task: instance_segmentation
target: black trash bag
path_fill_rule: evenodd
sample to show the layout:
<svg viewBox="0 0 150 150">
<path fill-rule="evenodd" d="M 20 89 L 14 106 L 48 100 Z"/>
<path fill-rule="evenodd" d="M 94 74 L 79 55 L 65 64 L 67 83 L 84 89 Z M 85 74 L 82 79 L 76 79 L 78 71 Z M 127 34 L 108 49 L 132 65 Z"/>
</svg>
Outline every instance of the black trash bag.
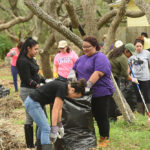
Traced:
<svg viewBox="0 0 150 150">
<path fill-rule="evenodd" d="M 118 107 L 115 102 L 114 98 L 112 96 L 109 101 L 109 106 L 108 115 L 110 120 L 113 121 L 117 121 L 117 117 L 121 115 L 121 113 Z"/>
<path fill-rule="evenodd" d="M 135 93 L 135 89 L 132 82 L 130 81 L 128 81 L 123 78 L 122 78 L 120 83 L 120 87 L 121 91 L 122 92 L 124 96 L 132 111 L 135 111 L 137 103 L 137 97 Z"/>
<path fill-rule="evenodd" d="M 91 97 L 93 96 L 89 95 L 91 96 L 83 96 L 82 98 L 72 99 L 68 99 L 64 100 L 62 116 L 62 121 L 64 128 L 65 134 L 63 138 L 64 139 L 57 139 L 56 143 L 55 144 L 55 150 L 87 150 L 96 146 L 96 139 L 94 126 L 92 114 L 91 109 Z"/>
</svg>

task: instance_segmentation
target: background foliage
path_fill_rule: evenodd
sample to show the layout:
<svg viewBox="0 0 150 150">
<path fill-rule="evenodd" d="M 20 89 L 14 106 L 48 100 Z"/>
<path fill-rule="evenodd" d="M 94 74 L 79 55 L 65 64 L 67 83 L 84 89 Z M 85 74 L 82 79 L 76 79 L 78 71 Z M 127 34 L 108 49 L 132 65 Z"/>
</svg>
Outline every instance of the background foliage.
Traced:
<svg viewBox="0 0 150 150">
<path fill-rule="evenodd" d="M 0 37 L 0 59 L 4 59 L 4 58 L 9 50 L 12 48 L 13 44 L 9 37 L 5 36 L 7 35 L 1 34 Z"/>
</svg>

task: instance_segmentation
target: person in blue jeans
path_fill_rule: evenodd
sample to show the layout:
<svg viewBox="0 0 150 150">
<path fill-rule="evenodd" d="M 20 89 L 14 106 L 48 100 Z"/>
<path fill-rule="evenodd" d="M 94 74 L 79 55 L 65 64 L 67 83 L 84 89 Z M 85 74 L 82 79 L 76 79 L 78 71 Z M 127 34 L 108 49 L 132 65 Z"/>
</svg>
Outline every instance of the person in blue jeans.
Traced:
<svg viewBox="0 0 150 150">
<path fill-rule="evenodd" d="M 64 134 L 64 129 L 61 122 L 62 109 L 64 98 L 67 97 L 73 99 L 78 98 L 85 94 L 85 88 L 87 84 L 86 83 L 85 79 L 81 79 L 80 81 L 70 82 L 71 83 L 61 81 L 61 80 L 56 79 L 56 80 L 50 82 L 38 88 L 31 93 L 29 95 L 24 102 L 26 111 L 28 112 L 38 126 L 37 137 L 37 139 L 41 141 L 42 149 L 43 150 L 52 150 L 52 143 L 54 143 L 58 137 L 62 138 Z M 46 106 L 44 105 L 49 104 L 53 103 L 52 113 L 51 120 L 51 124 L 52 124 L 51 128 L 50 128 L 47 117 L 46 116 L 42 108 L 42 106 Z"/>
<path fill-rule="evenodd" d="M 17 63 L 18 56 L 21 50 L 23 43 L 21 42 L 19 42 L 17 46 L 18 47 L 13 48 L 7 53 L 7 57 L 11 57 L 11 72 L 13 79 L 14 86 L 15 88 L 15 92 L 19 91 L 18 90 L 17 78 L 18 70 L 16 66 L 16 61 Z"/>
</svg>

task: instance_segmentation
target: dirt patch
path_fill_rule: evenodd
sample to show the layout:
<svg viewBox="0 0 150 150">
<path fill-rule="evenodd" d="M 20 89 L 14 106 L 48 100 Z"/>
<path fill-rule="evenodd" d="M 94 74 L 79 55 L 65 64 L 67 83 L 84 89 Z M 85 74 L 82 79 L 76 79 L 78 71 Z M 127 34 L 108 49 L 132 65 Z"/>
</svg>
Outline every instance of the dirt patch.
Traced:
<svg viewBox="0 0 150 150">
<path fill-rule="evenodd" d="M 17 96 L 16 99 L 14 96 L 13 98 L 10 96 L 6 96 L 8 97 L 2 98 L 0 100 L 0 111 L 1 109 L 0 113 L 0 117 L 9 117 L 11 113 L 14 109 L 21 108 L 23 107 L 22 104 L 21 100 L 18 100 Z"/>
</svg>

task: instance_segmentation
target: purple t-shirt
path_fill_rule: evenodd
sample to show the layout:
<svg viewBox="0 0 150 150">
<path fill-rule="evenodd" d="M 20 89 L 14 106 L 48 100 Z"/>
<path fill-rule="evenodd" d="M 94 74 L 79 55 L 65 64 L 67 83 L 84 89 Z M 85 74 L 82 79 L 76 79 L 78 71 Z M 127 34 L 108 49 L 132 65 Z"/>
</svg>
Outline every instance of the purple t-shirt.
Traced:
<svg viewBox="0 0 150 150">
<path fill-rule="evenodd" d="M 80 80 L 82 78 L 86 79 L 86 81 L 88 81 L 90 77 L 93 73 L 95 71 L 100 71 L 104 73 L 104 76 L 99 79 L 93 86 L 92 89 L 94 93 L 93 92 L 93 97 L 100 97 L 113 94 L 114 90 L 113 84 L 110 75 L 111 77 L 111 66 L 109 61 L 105 54 L 101 53 L 102 52 L 98 52 L 93 55 L 89 57 L 85 56 L 87 55 L 82 55 L 76 62 L 74 65 L 73 69 L 76 71 L 77 75 L 77 79 Z"/>
</svg>

